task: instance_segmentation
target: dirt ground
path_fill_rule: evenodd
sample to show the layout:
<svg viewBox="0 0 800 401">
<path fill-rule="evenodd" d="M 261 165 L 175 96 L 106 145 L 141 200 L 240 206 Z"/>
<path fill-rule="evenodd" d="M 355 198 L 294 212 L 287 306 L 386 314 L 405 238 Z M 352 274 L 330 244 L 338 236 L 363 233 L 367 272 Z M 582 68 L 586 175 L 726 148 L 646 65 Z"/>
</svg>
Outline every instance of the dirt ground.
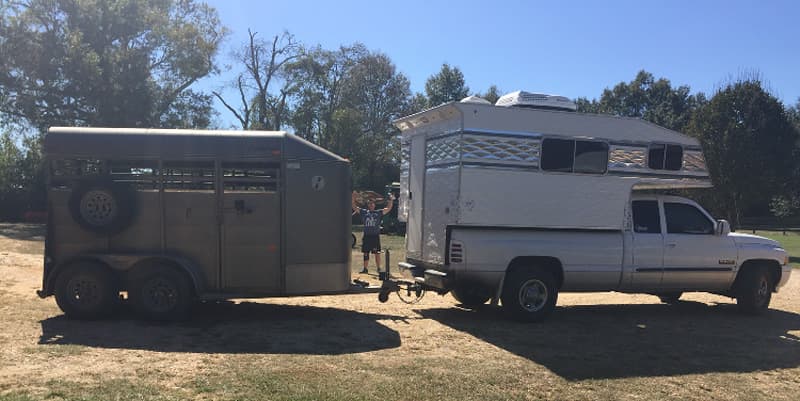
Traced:
<svg viewBox="0 0 800 401">
<path fill-rule="evenodd" d="M 53 298 L 39 299 L 33 292 L 40 287 L 42 240 L 40 226 L 0 225 L 0 400 L 61 399 L 101 400 L 180 399 L 366 399 L 387 400 L 594 399 L 799 400 L 800 392 L 800 270 L 773 299 L 771 312 L 759 317 L 740 317 L 732 300 L 707 294 L 687 294 L 676 306 L 661 305 L 655 296 L 609 293 L 561 294 L 556 312 L 548 322 L 533 325 L 510 322 L 493 306 L 472 310 L 458 307 L 452 297 L 429 294 L 418 304 L 406 305 L 393 296 L 387 304 L 378 303 L 376 294 L 253 300 L 197 305 L 190 321 L 174 324 L 155 324 L 136 320 L 124 307 L 112 321 L 83 322 L 64 319 Z"/>
</svg>

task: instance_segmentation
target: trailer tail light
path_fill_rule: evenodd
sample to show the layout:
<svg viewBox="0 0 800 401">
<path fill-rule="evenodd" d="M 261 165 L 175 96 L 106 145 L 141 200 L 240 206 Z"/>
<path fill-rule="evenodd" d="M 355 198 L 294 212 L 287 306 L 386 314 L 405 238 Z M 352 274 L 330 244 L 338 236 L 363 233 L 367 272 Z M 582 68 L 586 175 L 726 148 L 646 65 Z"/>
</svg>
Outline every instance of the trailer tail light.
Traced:
<svg viewBox="0 0 800 401">
<path fill-rule="evenodd" d="M 450 259 L 449 257 L 451 263 L 463 263 L 463 244 L 454 240 L 450 245 Z"/>
</svg>

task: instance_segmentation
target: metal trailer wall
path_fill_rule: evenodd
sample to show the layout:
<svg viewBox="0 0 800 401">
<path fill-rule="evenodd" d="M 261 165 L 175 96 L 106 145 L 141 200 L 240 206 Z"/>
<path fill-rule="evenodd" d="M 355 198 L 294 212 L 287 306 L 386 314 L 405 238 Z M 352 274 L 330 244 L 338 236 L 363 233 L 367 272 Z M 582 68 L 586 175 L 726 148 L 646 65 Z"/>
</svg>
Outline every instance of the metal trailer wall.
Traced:
<svg viewBox="0 0 800 401">
<path fill-rule="evenodd" d="M 148 160 L 160 169 L 165 161 L 208 163 L 215 168 L 214 186 L 207 191 L 187 191 L 156 189 L 135 191 L 136 215 L 129 226 L 119 233 L 107 235 L 90 232 L 76 223 L 68 207 L 71 189 L 62 185 L 48 188 L 50 217 L 47 252 L 54 266 L 81 255 L 102 255 L 117 269 L 125 269 L 142 258 L 154 255 L 170 255 L 190 262 L 196 270 L 200 288 L 207 294 L 247 296 L 288 295 L 338 292 L 350 288 L 350 162 L 295 136 L 279 132 L 237 132 L 215 131 L 72 128 L 52 128 L 45 139 L 46 160 L 86 159 L 135 161 Z M 275 191 L 259 192 L 228 191 L 221 173 L 226 167 L 243 164 L 253 166 L 278 166 L 279 181 Z"/>
</svg>

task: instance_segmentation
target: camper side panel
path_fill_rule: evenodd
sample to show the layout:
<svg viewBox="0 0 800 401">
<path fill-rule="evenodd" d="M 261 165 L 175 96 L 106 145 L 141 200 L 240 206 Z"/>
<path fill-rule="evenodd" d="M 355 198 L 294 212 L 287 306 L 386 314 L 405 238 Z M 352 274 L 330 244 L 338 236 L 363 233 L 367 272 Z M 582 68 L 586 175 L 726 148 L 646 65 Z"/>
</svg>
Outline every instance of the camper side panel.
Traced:
<svg viewBox="0 0 800 401">
<path fill-rule="evenodd" d="M 481 226 L 503 226 L 553 228 L 596 228 L 621 230 L 623 226 L 625 206 L 629 198 L 634 179 L 619 177 L 564 174 L 484 167 L 464 167 L 462 173 L 461 193 L 459 211 L 459 224 Z"/>
</svg>

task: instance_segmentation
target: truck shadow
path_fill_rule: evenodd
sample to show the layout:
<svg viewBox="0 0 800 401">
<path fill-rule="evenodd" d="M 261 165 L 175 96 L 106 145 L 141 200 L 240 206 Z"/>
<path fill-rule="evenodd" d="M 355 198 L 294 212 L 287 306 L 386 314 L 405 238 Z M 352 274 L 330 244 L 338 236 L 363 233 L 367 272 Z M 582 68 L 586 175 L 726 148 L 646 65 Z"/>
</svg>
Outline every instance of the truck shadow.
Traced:
<svg viewBox="0 0 800 401">
<path fill-rule="evenodd" d="M 236 304 L 232 302 L 208 302 L 197 305 L 193 310 L 191 318 L 184 322 L 163 324 L 134 320 L 129 312 L 121 310 L 116 320 L 90 321 L 71 320 L 62 315 L 40 321 L 42 331 L 39 344 L 70 344 L 106 348 L 147 350 L 164 352 L 301 354 L 330 355 L 356 353 L 400 347 L 400 337 L 398 333 L 379 323 L 378 320 L 398 319 L 394 316 L 360 313 L 341 309 L 307 306 L 297 306 L 244 302 Z"/>
<path fill-rule="evenodd" d="M 417 310 L 420 315 L 476 337 L 543 366 L 567 380 L 602 379 L 682 375 L 712 372 L 750 372 L 800 366 L 800 337 L 789 332 L 800 330 L 800 315 L 782 310 L 771 310 L 763 316 L 754 317 L 737 315 L 735 305 L 725 304 L 710 305 L 694 302 L 682 302 L 673 306 L 657 304 L 574 306 L 558 307 L 549 320 L 538 324 L 526 324 L 508 321 L 497 309 L 489 306 L 475 310 L 466 310 L 457 308 Z"/>
</svg>

